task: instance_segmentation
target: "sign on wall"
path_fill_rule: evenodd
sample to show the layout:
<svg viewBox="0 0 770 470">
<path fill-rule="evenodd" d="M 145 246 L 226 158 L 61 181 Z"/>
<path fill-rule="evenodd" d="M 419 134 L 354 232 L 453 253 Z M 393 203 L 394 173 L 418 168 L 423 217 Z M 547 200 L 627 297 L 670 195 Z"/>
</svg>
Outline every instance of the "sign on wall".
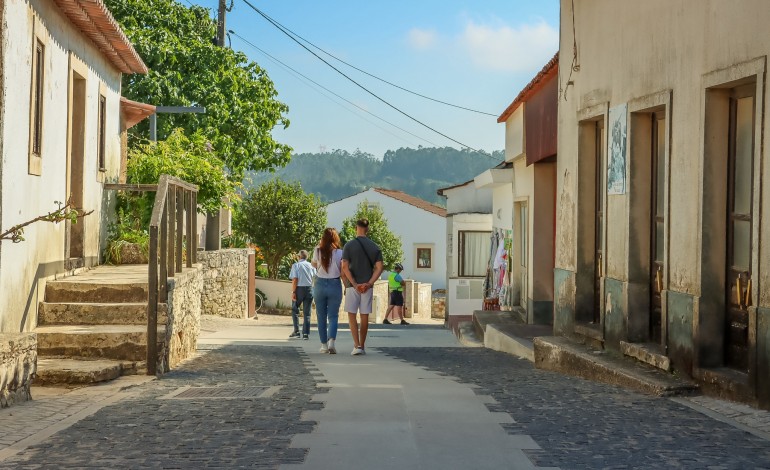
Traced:
<svg viewBox="0 0 770 470">
<path fill-rule="evenodd" d="M 627 104 L 623 104 L 609 109 L 609 128 L 608 149 L 607 188 L 608 194 L 615 195 L 620 195 L 625 194 L 626 185 L 627 125 Z"/>
</svg>

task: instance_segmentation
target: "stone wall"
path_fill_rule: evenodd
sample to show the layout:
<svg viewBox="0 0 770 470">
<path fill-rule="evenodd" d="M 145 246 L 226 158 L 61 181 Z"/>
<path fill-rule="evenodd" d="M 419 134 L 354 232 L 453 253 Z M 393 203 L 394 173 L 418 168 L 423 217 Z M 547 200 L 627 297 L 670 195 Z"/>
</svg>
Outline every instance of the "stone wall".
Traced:
<svg viewBox="0 0 770 470">
<path fill-rule="evenodd" d="M 37 356 L 37 341 L 35 333 L 0 333 L 0 408 L 8 407 L 17 402 L 31 400 L 30 387 L 33 377 L 36 372 Z"/>
<path fill-rule="evenodd" d="M 203 288 L 201 296 L 201 309 L 203 314 L 223 316 L 229 318 L 247 318 L 248 314 L 248 256 L 255 252 L 251 249 L 227 249 L 218 251 L 202 252 L 198 253 L 198 262 L 202 265 L 203 275 Z"/>
<path fill-rule="evenodd" d="M 428 283 L 416 283 L 416 309 L 413 316 L 421 318 L 431 318 L 432 304 L 432 284 Z"/>
<path fill-rule="evenodd" d="M 437 319 L 444 319 L 446 310 L 446 290 L 438 289 L 432 293 L 432 302 L 431 317 Z"/>
<path fill-rule="evenodd" d="M 185 269 L 168 282 L 168 321 L 166 327 L 166 338 L 164 354 L 159 354 L 166 362 L 159 366 L 159 370 L 165 371 L 172 368 L 185 359 L 189 357 L 196 351 L 198 338 L 200 333 L 200 321 L 202 310 L 202 303 L 205 271 L 199 264 L 190 269 Z"/>
</svg>

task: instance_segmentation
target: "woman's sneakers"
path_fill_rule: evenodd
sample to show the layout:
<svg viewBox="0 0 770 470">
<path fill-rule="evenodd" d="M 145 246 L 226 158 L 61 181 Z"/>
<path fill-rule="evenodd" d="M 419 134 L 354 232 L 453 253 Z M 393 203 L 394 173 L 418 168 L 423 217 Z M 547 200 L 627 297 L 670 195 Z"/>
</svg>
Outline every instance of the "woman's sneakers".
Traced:
<svg viewBox="0 0 770 470">
<path fill-rule="evenodd" d="M 364 348 L 359 347 L 355 347 L 351 353 L 351 355 L 355 356 L 360 355 L 365 355 L 366 353 L 364 349 Z"/>
<path fill-rule="evenodd" d="M 329 354 L 330 352 L 330 350 L 326 343 L 322 343 L 320 350 L 320 353 L 325 354 Z M 336 354 L 336 351 L 335 352 Z"/>
<path fill-rule="evenodd" d="M 328 342 L 328 346 L 327 350 L 329 354 L 336 354 L 335 339 L 330 339 Z"/>
</svg>

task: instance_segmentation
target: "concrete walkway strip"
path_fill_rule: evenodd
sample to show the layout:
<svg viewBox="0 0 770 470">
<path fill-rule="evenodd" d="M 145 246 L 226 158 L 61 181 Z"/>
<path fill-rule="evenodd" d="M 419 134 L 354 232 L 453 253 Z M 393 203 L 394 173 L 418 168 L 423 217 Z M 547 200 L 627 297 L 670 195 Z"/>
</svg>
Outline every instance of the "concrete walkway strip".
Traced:
<svg viewBox="0 0 770 470">
<path fill-rule="evenodd" d="M 508 435 L 500 424 L 514 422 L 508 414 L 490 412 L 486 406 L 489 400 L 476 395 L 473 388 L 455 380 L 392 358 L 373 349 L 365 356 L 342 361 L 332 356 L 320 354 L 308 345 L 306 349 L 314 365 L 329 382 L 318 385 L 328 389 L 328 393 L 315 395 L 326 404 L 322 410 L 305 413 L 304 419 L 315 420 L 318 424 L 312 433 L 294 436 L 292 447 L 310 449 L 303 465 L 282 465 L 281 470 L 305 468 L 428 469 L 455 468 L 496 469 L 536 469 L 523 450 L 541 448 L 527 435 Z"/>
</svg>

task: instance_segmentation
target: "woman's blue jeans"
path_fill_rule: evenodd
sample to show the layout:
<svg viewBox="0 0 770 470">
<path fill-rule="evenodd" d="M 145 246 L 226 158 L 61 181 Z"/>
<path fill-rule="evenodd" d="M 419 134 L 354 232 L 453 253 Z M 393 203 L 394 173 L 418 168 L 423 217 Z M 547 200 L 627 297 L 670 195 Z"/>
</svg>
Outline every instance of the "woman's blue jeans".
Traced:
<svg viewBox="0 0 770 470">
<path fill-rule="evenodd" d="M 314 297 L 316 305 L 317 322 L 319 333 L 321 343 L 326 343 L 330 339 L 336 339 L 337 334 L 339 310 L 342 299 L 342 286 L 339 278 L 330 279 L 317 277 L 315 281 L 314 292 Z"/>
</svg>

